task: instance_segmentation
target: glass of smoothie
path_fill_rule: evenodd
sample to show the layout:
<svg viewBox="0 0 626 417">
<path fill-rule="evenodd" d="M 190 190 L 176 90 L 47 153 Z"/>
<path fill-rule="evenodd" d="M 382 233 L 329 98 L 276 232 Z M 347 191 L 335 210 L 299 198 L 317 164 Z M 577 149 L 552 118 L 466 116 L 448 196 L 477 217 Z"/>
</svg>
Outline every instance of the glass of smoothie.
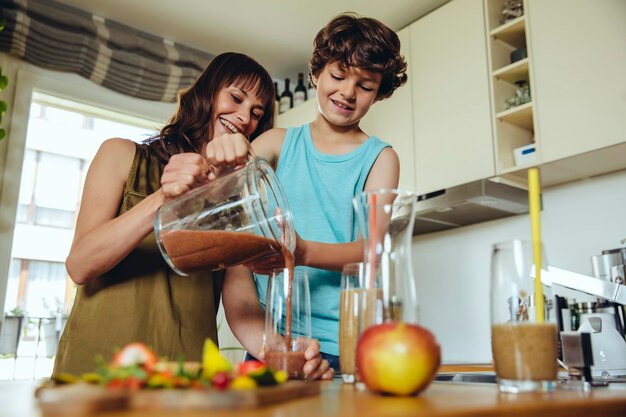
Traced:
<svg viewBox="0 0 626 417">
<path fill-rule="evenodd" d="M 532 391 L 551 391 L 557 386 L 557 328 L 555 322 L 549 322 L 546 316 L 538 317 L 534 303 L 534 283 L 531 277 L 532 259 L 532 247 L 529 241 L 513 240 L 493 245 L 491 259 L 491 341 L 493 358 L 500 392 L 514 393 Z"/>
<path fill-rule="evenodd" d="M 340 289 L 339 343 L 340 363 L 342 379 L 346 383 L 355 383 L 358 379 L 358 371 L 356 365 L 356 350 L 358 338 L 363 331 L 371 325 L 383 323 L 383 301 L 382 290 L 377 280 L 372 288 L 368 284 L 365 264 L 359 262 L 346 264 L 342 270 Z"/>
<path fill-rule="evenodd" d="M 364 272 L 362 263 L 349 263 L 343 267 L 340 286 L 340 304 L 339 327 L 339 346 L 341 373 L 344 383 L 354 383 L 356 378 L 356 348 L 359 331 L 360 302 L 361 294 L 364 290 Z"/>
<path fill-rule="evenodd" d="M 305 356 L 305 351 L 311 340 L 311 311 L 308 275 L 306 271 L 286 268 L 275 270 L 268 281 L 268 286 L 266 302 L 265 329 L 264 340 L 266 365 L 273 370 L 286 370 L 289 379 L 305 379 L 303 368 L 306 361 Z"/>
</svg>

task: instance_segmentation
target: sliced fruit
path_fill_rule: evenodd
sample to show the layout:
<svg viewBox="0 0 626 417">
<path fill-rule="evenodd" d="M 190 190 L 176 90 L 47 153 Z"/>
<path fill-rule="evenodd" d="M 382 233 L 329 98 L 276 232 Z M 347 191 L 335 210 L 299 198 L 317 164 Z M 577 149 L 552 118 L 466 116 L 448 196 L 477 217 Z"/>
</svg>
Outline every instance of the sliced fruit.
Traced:
<svg viewBox="0 0 626 417">
<path fill-rule="evenodd" d="M 248 376 L 238 376 L 233 379 L 229 386 L 231 389 L 238 390 L 244 390 L 253 389 L 257 387 L 255 380 Z"/>
<path fill-rule="evenodd" d="M 228 388 L 229 382 L 229 377 L 228 373 L 224 372 L 217 372 L 213 377 L 211 381 L 213 387 L 214 387 L 219 390 L 224 390 Z"/>
<path fill-rule="evenodd" d="M 269 386 L 277 384 L 274 374 L 270 369 L 266 368 L 258 371 L 251 372 L 247 375 L 251 378 L 260 386 Z"/>
<path fill-rule="evenodd" d="M 274 371 L 274 377 L 275 381 L 279 384 L 281 384 L 287 381 L 288 376 L 286 371 L 282 370 L 277 370 L 279 371 Z"/>
<path fill-rule="evenodd" d="M 243 376 L 247 375 L 251 373 L 260 373 L 266 369 L 265 363 L 255 360 L 249 360 L 240 363 L 238 367 L 238 375 Z"/>
<path fill-rule="evenodd" d="M 138 364 L 148 370 L 153 370 L 158 360 L 157 355 L 143 343 L 135 342 L 127 345 L 115 354 L 112 360 L 112 366 L 117 367 L 126 367 Z"/>
<path fill-rule="evenodd" d="M 95 373 L 85 373 L 81 375 L 81 380 L 85 382 L 90 383 L 97 384 L 101 382 L 103 378 L 101 374 Z"/>
<path fill-rule="evenodd" d="M 69 384 L 74 383 L 79 381 L 78 377 L 72 374 L 66 373 L 59 373 L 53 377 L 54 382 L 55 382 L 59 384 Z"/>
<path fill-rule="evenodd" d="M 147 386 L 151 388 L 173 388 L 175 385 L 175 380 L 173 376 L 168 372 L 160 372 L 152 375 L 147 379 Z"/>
<path fill-rule="evenodd" d="M 228 373 L 232 371 L 232 365 L 220 352 L 218 348 L 211 339 L 206 339 L 204 344 L 202 366 L 203 367 L 202 376 L 208 380 L 213 380 L 213 378 L 218 372 Z"/>
</svg>

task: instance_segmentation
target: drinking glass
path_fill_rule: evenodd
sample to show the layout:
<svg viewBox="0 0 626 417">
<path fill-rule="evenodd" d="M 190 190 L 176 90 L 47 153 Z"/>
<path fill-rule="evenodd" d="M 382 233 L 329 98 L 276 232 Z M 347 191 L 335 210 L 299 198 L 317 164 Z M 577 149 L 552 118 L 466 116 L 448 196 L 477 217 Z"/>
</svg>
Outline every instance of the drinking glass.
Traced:
<svg viewBox="0 0 626 417">
<path fill-rule="evenodd" d="M 500 391 L 513 393 L 529 391 L 550 391 L 556 386 L 557 374 L 557 331 L 556 324 L 547 322 L 535 314 L 534 297 L 534 282 L 530 275 L 533 263 L 531 243 L 520 240 L 513 240 L 493 245 L 491 260 L 491 312 L 492 352 Z"/>
<path fill-rule="evenodd" d="M 356 350 L 358 338 L 365 329 L 374 324 L 383 323 L 382 292 L 379 287 L 369 288 L 366 278 L 364 263 L 348 263 L 343 267 L 341 279 L 339 333 L 339 348 L 342 380 L 346 383 L 354 383 L 357 378 L 356 357 Z"/>
<path fill-rule="evenodd" d="M 306 361 L 304 353 L 311 340 L 311 312 L 308 276 L 307 271 L 293 270 L 286 268 L 274 270 L 268 282 L 266 306 L 264 344 L 265 348 L 265 360 L 268 367 L 275 370 L 286 370 L 289 379 L 305 379 L 303 368 Z"/>
<path fill-rule="evenodd" d="M 353 200 L 361 235 L 364 237 L 364 259 L 366 280 L 370 283 L 379 282 L 382 289 L 384 309 L 384 320 L 396 320 L 414 324 L 418 322 L 417 290 L 413 274 L 411 254 L 412 248 L 412 236 L 417 198 L 416 194 L 396 189 L 382 189 L 360 193 Z"/>
</svg>

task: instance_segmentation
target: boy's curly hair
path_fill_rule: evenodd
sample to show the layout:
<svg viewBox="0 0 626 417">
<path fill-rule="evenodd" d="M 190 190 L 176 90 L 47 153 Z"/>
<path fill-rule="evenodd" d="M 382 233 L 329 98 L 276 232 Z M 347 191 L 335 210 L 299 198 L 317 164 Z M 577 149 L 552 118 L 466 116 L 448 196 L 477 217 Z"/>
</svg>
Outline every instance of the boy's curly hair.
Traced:
<svg viewBox="0 0 626 417">
<path fill-rule="evenodd" d="M 382 77 L 377 99 L 382 99 L 390 97 L 395 89 L 407 82 L 407 64 L 400 52 L 400 41 L 396 33 L 379 21 L 372 18 L 360 17 L 355 13 L 345 13 L 335 17 L 323 28 L 317 34 L 313 43 L 314 49 L 309 64 L 310 73 L 308 77 L 319 76 L 325 65 L 332 62 L 338 62 L 347 67 L 350 66 L 381 74 Z"/>
</svg>

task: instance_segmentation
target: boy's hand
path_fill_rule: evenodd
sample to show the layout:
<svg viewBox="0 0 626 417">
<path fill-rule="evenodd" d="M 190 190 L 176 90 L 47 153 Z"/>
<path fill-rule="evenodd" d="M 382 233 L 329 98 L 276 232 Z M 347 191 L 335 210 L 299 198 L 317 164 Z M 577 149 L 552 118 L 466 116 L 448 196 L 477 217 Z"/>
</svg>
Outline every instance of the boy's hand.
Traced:
<svg viewBox="0 0 626 417">
<path fill-rule="evenodd" d="M 251 262 L 242 264 L 253 272 L 257 274 L 264 275 L 271 275 L 274 269 L 281 269 L 285 267 L 285 263 L 282 254 L 274 253 L 255 260 Z"/>
<path fill-rule="evenodd" d="M 243 166 L 247 163 L 249 154 L 251 150 L 250 144 L 245 136 L 239 133 L 233 134 L 226 134 L 215 137 L 207 143 L 205 151 L 205 156 L 210 166 L 209 180 L 216 178 L 227 168 L 236 169 Z"/>
<path fill-rule="evenodd" d="M 282 255 L 283 254 L 275 253 L 254 260 L 248 263 L 245 263 L 244 266 L 252 270 L 254 273 L 264 275 L 271 275 L 274 269 L 280 269 L 285 268 L 285 261 Z M 295 233 L 296 239 L 296 247 L 294 251 L 294 266 L 301 265 L 305 265 L 304 261 L 305 255 L 306 241 L 302 239 L 297 232 Z"/>
<path fill-rule="evenodd" d="M 166 199 L 171 199 L 179 196 L 198 186 L 208 182 L 209 166 L 206 160 L 200 154 L 194 153 L 182 153 L 173 155 L 165 167 L 161 179 L 161 192 Z"/>
<path fill-rule="evenodd" d="M 327 360 L 321 358 L 319 341 L 316 339 L 311 339 L 305 351 L 305 357 L 306 361 L 303 367 L 304 374 L 308 380 L 315 380 L 317 379 L 330 380 L 334 377 L 335 370 L 329 366 L 329 364 Z M 265 352 L 263 348 L 257 357 L 261 361 L 265 361 Z"/>
<path fill-rule="evenodd" d="M 327 380 L 331 380 L 335 372 L 333 368 L 330 367 L 328 361 L 321 358 L 319 341 L 316 339 L 312 339 L 309 344 L 305 352 L 306 362 L 303 369 L 307 379 L 312 380 L 320 379 Z"/>
</svg>

